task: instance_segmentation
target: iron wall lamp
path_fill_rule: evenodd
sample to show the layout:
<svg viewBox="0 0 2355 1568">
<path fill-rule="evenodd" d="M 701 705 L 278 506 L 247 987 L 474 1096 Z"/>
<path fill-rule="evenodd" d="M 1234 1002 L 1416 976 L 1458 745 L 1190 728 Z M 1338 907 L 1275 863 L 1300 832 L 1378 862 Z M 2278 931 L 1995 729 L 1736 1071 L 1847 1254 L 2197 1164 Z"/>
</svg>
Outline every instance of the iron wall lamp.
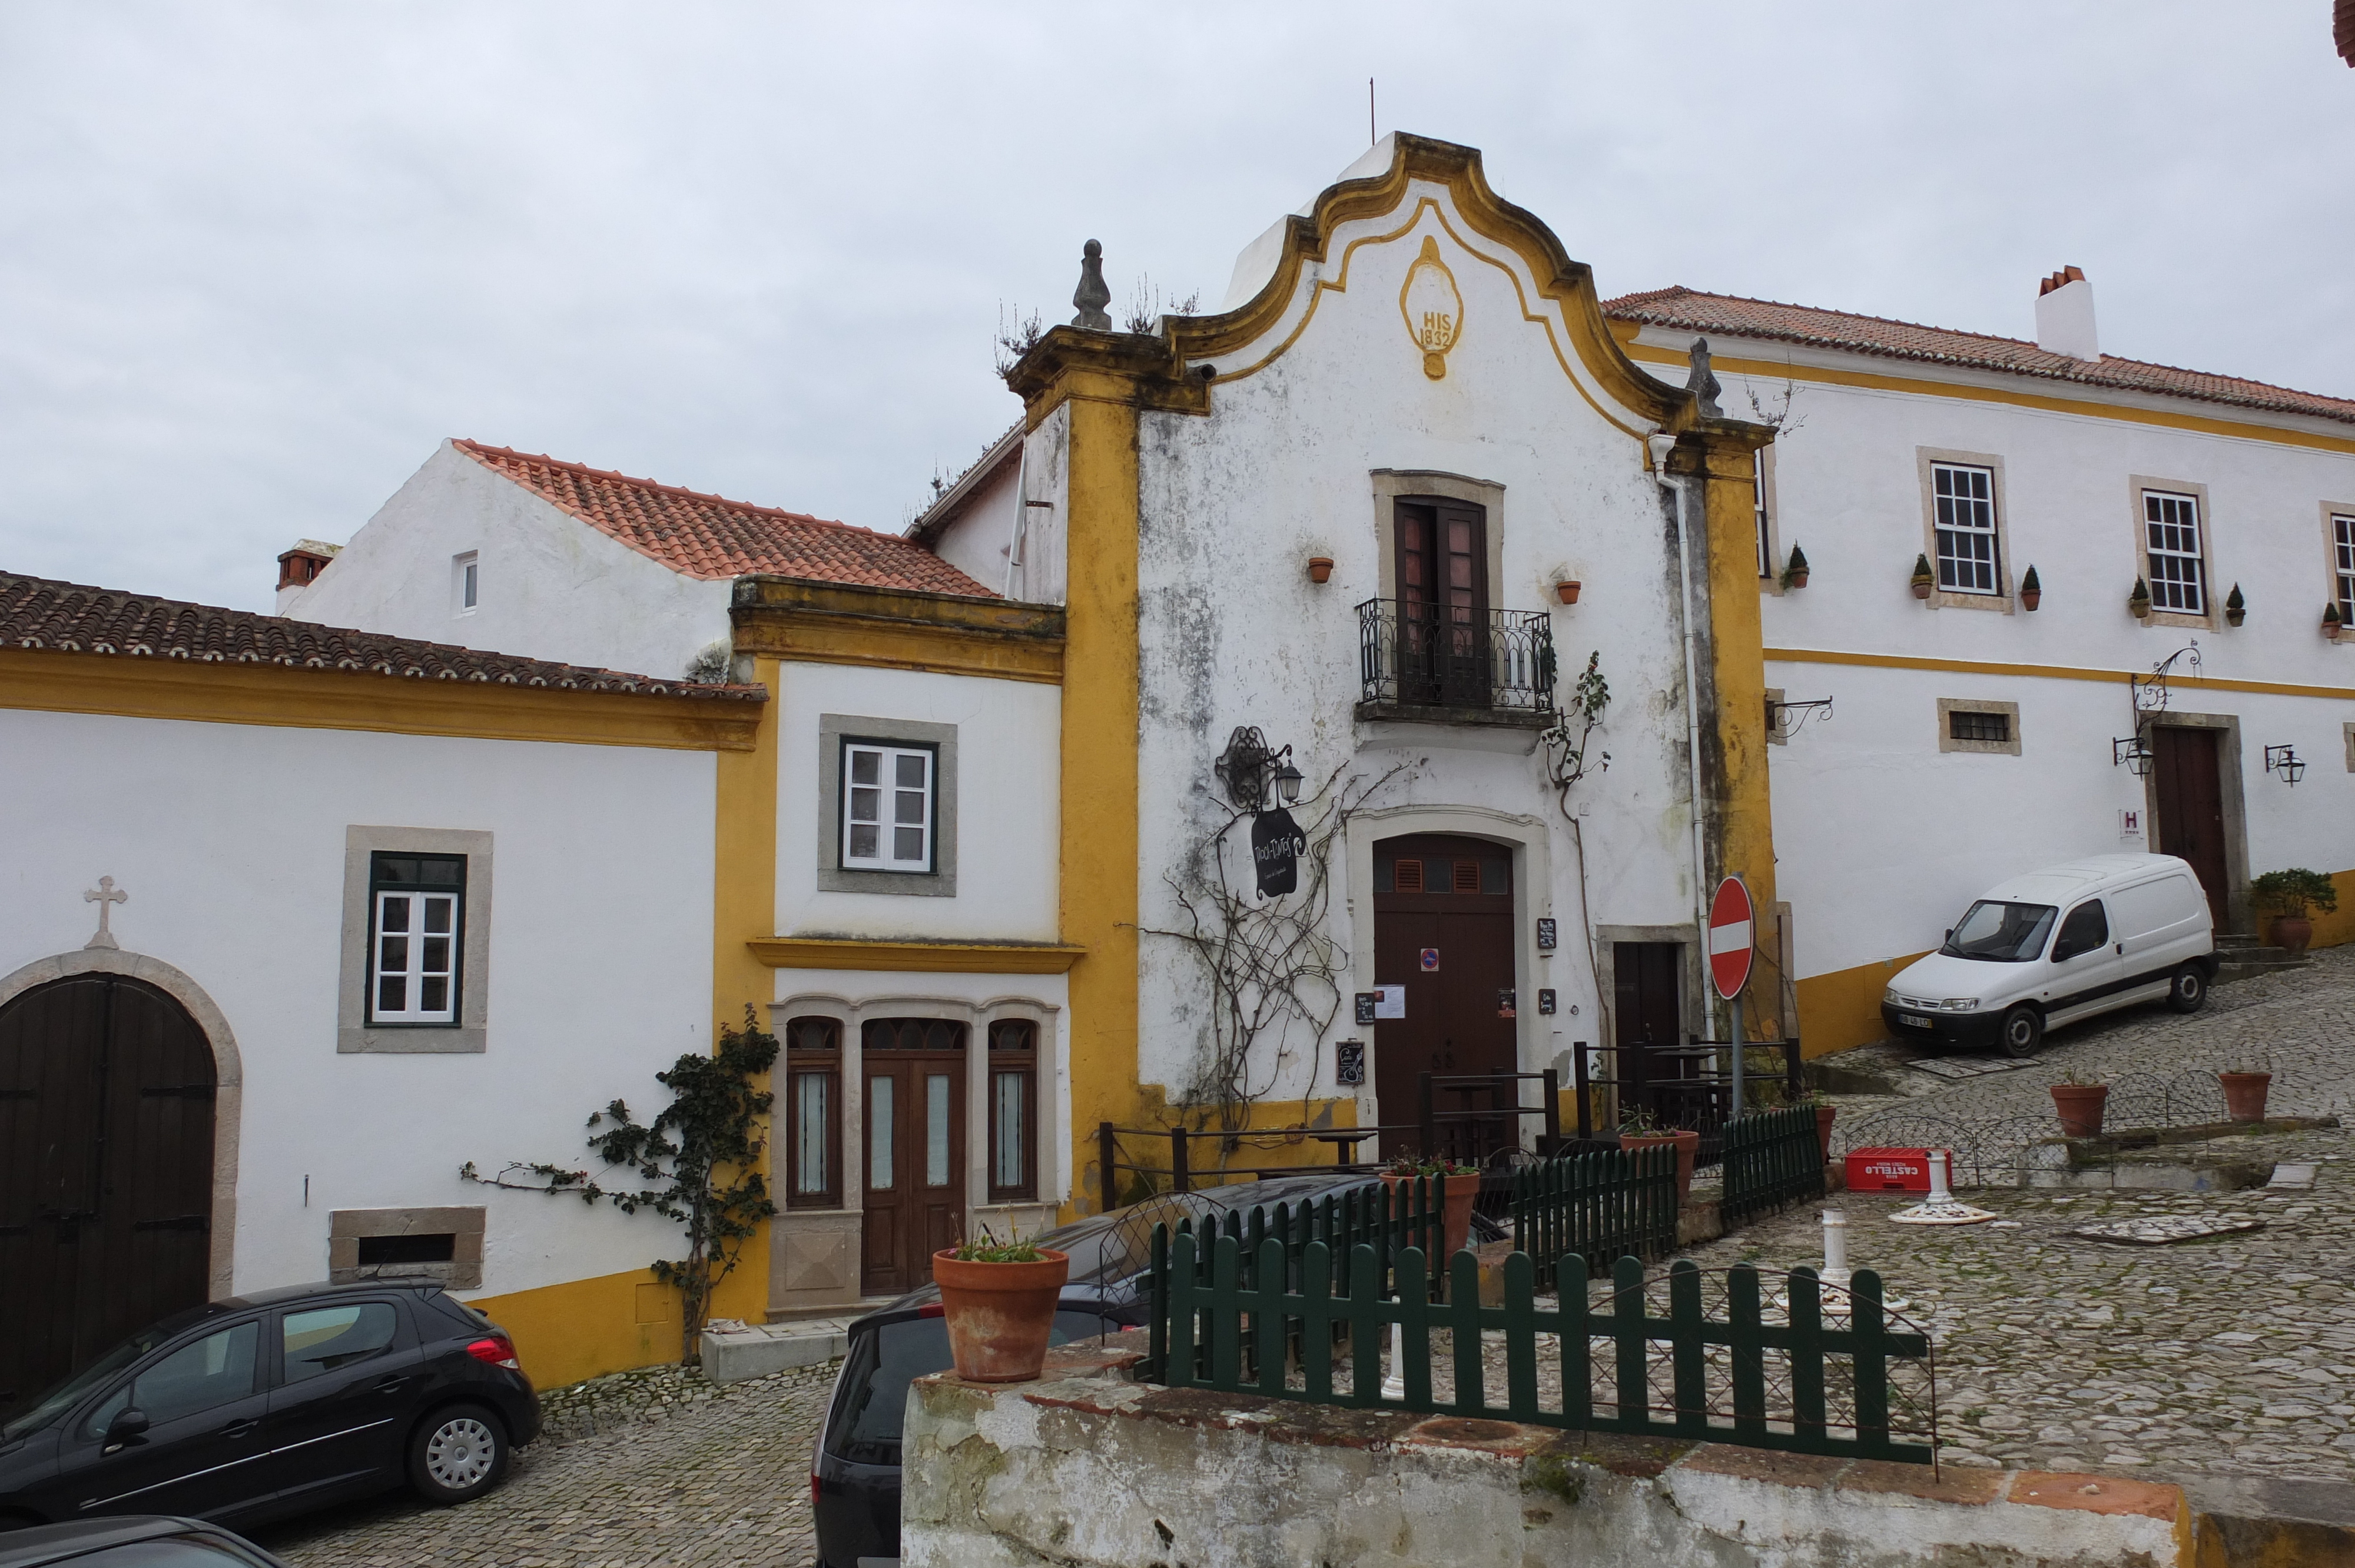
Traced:
<svg viewBox="0 0 2355 1568">
<path fill-rule="evenodd" d="M 2151 771 L 2153 755 L 2140 736 L 2113 740 L 2113 766 L 2125 765 L 2136 778 L 2147 778 Z"/>
<path fill-rule="evenodd" d="M 1271 792 L 1285 807 L 1297 802 L 1305 776 L 1292 764 L 1290 745 L 1278 750 L 1271 749 L 1257 726 L 1238 726 L 1231 734 L 1227 747 L 1214 764 L 1214 772 L 1222 783 L 1231 802 L 1241 810 L 1258 811 L 1269 807 Z"/>
<path fill-rule="evenodd" d="M 2307 764 L 2296 757 L 2293 745 L 2266 746 L 2264 752 L 2264 769 L 2270 773 L 2278 773 L 2293 788 L 2306 770 Z"/>
</svg>

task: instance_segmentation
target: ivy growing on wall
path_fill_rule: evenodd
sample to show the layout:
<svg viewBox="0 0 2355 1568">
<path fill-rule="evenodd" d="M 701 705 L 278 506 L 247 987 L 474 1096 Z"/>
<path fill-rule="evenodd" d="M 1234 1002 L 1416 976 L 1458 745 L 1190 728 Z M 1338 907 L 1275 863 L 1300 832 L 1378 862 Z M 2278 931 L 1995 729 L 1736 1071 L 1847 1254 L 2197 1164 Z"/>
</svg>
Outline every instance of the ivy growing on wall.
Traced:
<svg viewBox="0 0 2355 1568">
<path fill-rule="evenodd" d="M 673 1101 L 650 1122 L 640 1123 L 620 1097 L 588 1118 L 588 1147 L 607 1167 L 602 1176 L 546 1163 L 512 1161 L 487 1178 L 469 1160 L 459 1172 L 467 1181 L 504 1189 L 579 1196 L 585 1203 L 609 1202 L 629 1214 L 646 1209 L 681 1225 L 687 1244 L 686 1257 L 652 1263 L 655 1278 L 682 1292 L 682 1361 L 696 1362 L 714 1289 L 737 1266 L 744 1242 L 777 1212 L 760 1168 L 773 1094 L 757 1086 L 776 1062 L 780 1043 L 760 1026 L 750 1004 L 741 1031 L 722 1026 L 715 1053 L 684 1054 L 655 1079 L 672 1092 Z"/>
</svg>

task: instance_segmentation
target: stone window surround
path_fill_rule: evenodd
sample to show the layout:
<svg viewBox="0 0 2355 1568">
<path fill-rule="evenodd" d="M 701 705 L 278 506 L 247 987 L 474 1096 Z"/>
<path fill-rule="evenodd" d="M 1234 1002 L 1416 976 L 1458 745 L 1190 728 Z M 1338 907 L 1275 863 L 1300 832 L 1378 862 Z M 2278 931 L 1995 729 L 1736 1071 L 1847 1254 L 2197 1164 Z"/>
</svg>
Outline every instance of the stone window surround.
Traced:
<svg viewBox="0 0 2355 1568">
<path fill-rule="evenodd" d="M 2337 602 L 2339 597 L 2336 553 L 2335 517 L 2355 517 L 2355 502 L 2325 502 L 2319 503 L 2319 516 L 2324 549 L 2323 555 L 2326 601 Z M 2355 648 L 2355 638 L 2342 634 L 2336 641 L 2336 646 Z"/>
<path fill-rule="evenodd" d="M 2345 748 L 2347 771 L 2355 774 L 2355 721 L 2342 722 L 2342 736 Z"/>
<path fill-rule="evenodd" d="M 2139 620 L 2144 628 L 2168 627 L 2214 630 L 2222 624 L 2221 603 L 2231 588 L 2218 585 L 2217 555 L 2213 514 L 2206 484 L 2145 475 L 2130 475 L 2128 481 L 2134 546 L 2135 573 L 2147 584 L 2150 573 L 2144 493 L 2151 492 L 2195 497 L 2198 505 L 2205 614 L 2197 616 L 2156 609 Z"/>
<path fill-rule="evenodd" d="M 1990 471 L 1996 524 L 1998 590 L 1990 594 L 1956 592 L 1934 586 L 1927 602 L 1933 607 L 1992 610 L 2007 614 L 2015 612 L 2015 566 L 2009 527 L 2010 519 L 2004 459 L 2000 455 L 1917 446 L 1917 471 L 1923 514 L 1923 552 L 1930 561 L 1934 574 L 1938 556 L 1934 463 L 1981 468 Z"/>
<path fill-rule="evenodd" d="M 1058 1166 L 1055 1108 L 1065 1061 L 1057 1028 L 1060 1006 L 1033 997 L 997 997 L 978 1003 L 961 998 L 904 994 L 853 1000 L 837 994 L 803 993 L 768 1004 L 772 1029 L 782 1040 L 792 1019 L 817 1017 L 834 1019 L 840 1028 L 839 1087 L 835 1110 L 840 1173 L 840 1209 L 780 1209 L 780 1220 L 863 1213 L 865 1120 L 862 1024 L 870 1020 L 902 1017 L 939 1018 L 967 1025 L 964 1190 L 968 1214 L 1054 1206 L 1062 1185 Z M 1008 1020 L 1029 1021 L 1039 1032 L 1034 1082 L 1037 1138 L 1036 1171 L 1038 1199 L 992 1204 L 987 1200 L 987 1033 L 990 1023 Z M 783 1150 L 789 1109 L 782 1097 L 773 1115 L 773 1147 Z M 790 1072 L 790 1061 L 780 1061 L 779 1073 Z"/>
<path fill-rule="evenodd" d="M 479 831 L 408 827 L 350 825 L 346 827 L 336 1051 L 340 1054 L 479 1054 L 486 1051 L 489 934 L 492 911 L 493 833 Z M 367 1023 L 367 989 L 369 982 L 372 858 L 378 853 L 453 854 L 467 858 L 457 1025 L 373 1025 Z"/>
<path fill-rule="evenodd" d="M 329 1275 L 331 1283 L 342 1284 L 378 1279 L 389 1281 L 434 1280 L 454 1289 L 479 1289 L 482 1285 L 486 1210 L 484 1206 L 445 1206 L 434 1207 L 330 1210 Z M 360 1238 L 447 1234 L 453 1235 L 453 1257 L 447 1263 L 412 1263 L 364 1270 L 357 1261 Z"/>
<path fill-rule="evenodd" d="M 819 715 L 819 731 L 816 886 L 819 891 L 954 897 L 957 890 L 957 726 L 828 713 Z M 845 868 L 841 863 L 843 821 L 843 746 L 852 739 L 934 747 L 934 871 L 922 872 Z"/>
<path fill-rule="evenodd" d="M 2015 701 L 1941 698 L 1936 701 L 1938 747 L 1941 753 L 1967 753 L 2021 756 L 2019 706 Z M 2003 742 L 1954 739 L 1949 715 L 1956 712 L 2005 715 L 2009 718 L 2009 739 Z"/>
<path fill-rule="evenodd" d="M 1771 720 L 1766 726 L 1767 743 L 1774 746 L 1788 745 L 1789 725 L 1787 712 L 1774 705 L 1780 705 L 1785 699 L 1786 688 L 1768 687 L 1764 691 L 1765 701 L 1770 705 L 1768 711 Z"/>
<path fill-rule="evenodd" d="M 1379 598 L 1386 602 L 1398 599 L 1395 524 L 1395 503 L 1401 499 L 1429 497 L 1457 501 L 1483 507 L 1486 516 L 1486 547 L 1489 605 L 1492 609 L 1505 608 L 1509 596 L 1503 576 L 1502 555 L 1505 485 L 1441 471 L 1377 469 L 1369 472 L 1375 514 L 1375 535 L 1379 556 Z"/>
</svg>

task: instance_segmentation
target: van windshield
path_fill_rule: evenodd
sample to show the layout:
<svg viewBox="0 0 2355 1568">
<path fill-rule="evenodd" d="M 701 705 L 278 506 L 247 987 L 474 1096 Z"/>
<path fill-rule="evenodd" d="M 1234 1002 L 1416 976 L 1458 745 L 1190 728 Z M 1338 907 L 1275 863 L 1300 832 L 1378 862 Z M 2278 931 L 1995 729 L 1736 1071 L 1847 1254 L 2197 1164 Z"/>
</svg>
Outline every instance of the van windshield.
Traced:
<svg viewBox="0 0 2355 1568">
<path fill-rule="evenodd" d="M 1982 900 L 1975 903 L 1952 932 L 1940 950 L 1943 955 L 1986 961 L 2027 962 L 2040 955 L 2058 913 L 2056 906 Z"/>
</svg>

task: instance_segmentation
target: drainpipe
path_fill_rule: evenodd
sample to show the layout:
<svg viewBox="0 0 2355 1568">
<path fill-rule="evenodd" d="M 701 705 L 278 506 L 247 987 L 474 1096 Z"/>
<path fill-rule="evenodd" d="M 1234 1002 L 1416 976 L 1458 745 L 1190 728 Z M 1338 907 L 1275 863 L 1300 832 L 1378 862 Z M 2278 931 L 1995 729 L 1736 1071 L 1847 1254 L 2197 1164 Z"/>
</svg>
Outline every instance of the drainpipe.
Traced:
<svg viewBox="0 0 2355 1568">
<path fill-rule="evenodd" d="M 1668 474 L 1667 461 L 1677 442 L 1673 436 L 1657 431 L 1646 440 L 1653 460 L 1655 478 L 1670 499 L 1677 531 L 1682 625 L 1684 695 L 1688 722 L 1689 783 L 1692 815 L 1692 863 L 1698 952 L 1705 961 L 1710 894 L 1706 874 L 1705 837 L 1700 755 L 1700 726 L 1697 695 L 1697 630 L 1692 607 L 1692 581 L 1685 486 Z M 1713 1033 L 1713 1006 L 1707 983 L 1701 989 L 1703 1035 Z"/>
</svg>

